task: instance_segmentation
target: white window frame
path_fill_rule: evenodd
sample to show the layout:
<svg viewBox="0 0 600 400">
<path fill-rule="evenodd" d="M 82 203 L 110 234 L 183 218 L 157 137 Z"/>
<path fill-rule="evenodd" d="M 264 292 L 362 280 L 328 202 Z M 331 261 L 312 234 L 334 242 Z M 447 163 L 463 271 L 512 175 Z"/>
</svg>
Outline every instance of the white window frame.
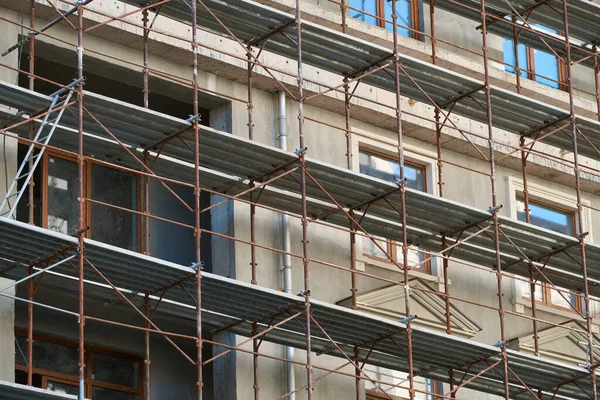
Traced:
<svg viewBox="0 0 600 400">
<path fill-rule="evenodd" d="M 540 198 L 545 203 L 576 212 L 577 198 L 575 194 L 571 194 L 564 191 L 555 190 L 554 184 L 552 189 L 529 181 L 527 183 L 529 197 L 534 201 Z M 508 216 L 516 220 L 517 218 L 517 195 L 523 194 L 524 188 L 523 180 L 517 177 L 509 176 L 507 179 L 508 188 L 507 195 Z M 520 313 L 525 313 L 525 310 L 531 308 L 531 300 L 524 297 L 524 293 L 520 282 L 525 282 L 520 280 L 512 279 L 513 293 L 513 299 L 514 311 Z M 589 232 L 584 240 L 587 242 L 593 242 L 593 236 L 590 228 L 592 219 L 591 209 L 587 207 L 583 207 L 582 226 L 581 232 Z M 538 302 L 535 308 L 541 311 L 563 316 L 569 318 L 573 318 L 573 312 L 545 305 Z M 592 204 L 588 199 L 582 199 L 582 204 L 588 206 Z M 575 230 L 577 233 L 578 222 L 576 217 L 575 224 Z"/>
<path fill-rule="evenodd" d="M 425 167 L 426 181 L 426 192 L 439 197 L 438 178 L 437 153 L 409 143 L 404 142 L 404 148 L 405 152 L 404 156 L 407 161 L 421 165 Z M 352 135 L 352 170 L 359 172 L 360 170 L 359 150 L 362 149 L 370 150 L 393 157 L 397 157 L 397 149 L 395 145 L 382 143 L 385 138 L 359 128 L 353 127 L 353 130 L 362 136 Z M 374 266 L 388 270 L 398 272 L 398 268 L 390 262 L 380 261 L 367 256 L 362 253 L 363 244 L 362 240 L 369 240 L 361 236 L 357 235 L 356 239 L 357 257 L 357 269 L 364 271 L 366 265 Z M 440 264 L 437 257 L 432 257 L 430 261 L 431 270 L 431 274 L 413 269 L 409 271 L 410 275 L 421 278 L 428 281 L 440 282 Z M 374 138 L 372 139 L 366 136 L 370 136 Z"/>
</svg>

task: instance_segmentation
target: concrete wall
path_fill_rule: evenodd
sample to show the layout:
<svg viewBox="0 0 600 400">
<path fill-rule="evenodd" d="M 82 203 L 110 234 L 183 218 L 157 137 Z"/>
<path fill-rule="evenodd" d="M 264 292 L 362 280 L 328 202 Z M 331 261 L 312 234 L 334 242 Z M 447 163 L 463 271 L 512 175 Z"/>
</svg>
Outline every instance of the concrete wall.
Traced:
<svg viewBox="0 0 600 400">
<path fill-rule="evenodd" d="M 15 376 L 14 372 L 15 356 L 14 329 L 14 323 L 15 307 L 14 300 L 4 297 L 0 297 L 0 380 L 14 382 Z M 13 282 L 0 277 L 0 288 L 5 287 Z M 13 288 L 2 292 L 11 296 L 15 296 L 15 289 Z"/>
<path fill-rule="evenodd" d="M 14 313 L 14 300 L 0 296 L 0 380 L 14 382 Z M 15 139 L 8 138 L 1 134 L 0 143 L 0 172 L 0 199 L 5 196 L 15 174 L 17 166 L 17 144 Z M 5 49 L 16 43 L 18 39 L 18 27 L 5 21 L 0 21 L 0 48 Z M 6 68 L 0 68 L 0 80 L 15 84 L 17 80 L 17 72 Z M 14 51 L 0 60 L 3 64 L 13 67 L 18 67 L 18 52 Z M 13 282 L 0 277 L 0 288 Z M 10 289 L 3 292 L 14 297 L 14 289 Z M 9 18 L 14 17 L 14 13 L 8 13 Z M 0 107 L 0 113 L 8 110 Z"/>
<path fill-rule="evenodd" d="M 185 399 L 194 387 L 194 369 L 185 366 L 185 361 L 159 339 L 153 341 L 152 390 L 160 399 L 170 395 Z M 201 48 L 200 86 L 242 99 L 246 96 L 244 62 Z M 252 393 L 252 356 L 241 352 L 224 357 L 214 366 L 216 399 L 247 399 Z M 448 164 L 444 165 L 445 197 L 482 209 L 491 207 L 490 178 Z M 450 270 L 451 294 L 492 307 L 498 305 L 496 279 L 491 271 L 474 269 L 452 262 Z M 257 69 L 253 95 L 255 140 L 276 146 L 277 102 L 274 92 L 279 88 L 263 70 Z M 306 120 L 304 128 L 309 156 L 342 167 L 346 167 L 345 140 L 342 131 Z M 311 223 L 309 231 L 309 257 L 349 268 L 350 256 L 348 235 L 324 226 Z M 250 249 L 248 245 L 215 237 L 212 250 L 213 272 L 250 282 Z M 85 45 L 140 64 L 141 52 L 131 50 L 139 46 L 139 29 L 123 25 L 113 31 L 99 31 L 96 36 L 87 36 Z M 310 266 L 312 298 L 334 303 L 350 296 L 350 277 L 348 273 L 313 262 Z M 352 107 L 352 127 L 381 139 L 394 140 L 394 120 L 390 111 L 356 99 Z M 188 47 L 175 39 L 152 38 L 150 65 L 170 73 L 190 77 Z M 249 207 L 245 204 L 229 202 L 211 211 L 214 231 L 249 241 Z M 440 11 L 436 15 L 438 37 L 454 42 L 474 51 L 479 50 L 481 40 L 472 23 Z M 210 113 L 210 126 L 247 138 L 247 104 L 234 101 L 214 107 Z M 89 340 L 95 343 L 141 354 L 143 342 L 138 333 L 88 324 Z M 444 130 L 445 145 L 444 160 L 487 173 L 489 164 L 478 159 L 458 133 Z M 531 162 L 534 166 L 531 182 L 556 192 L 573 193 L 565 184 L 573 180 L 568 171 L 560 171 L 557 166 L 533 156 Z M 474 339 L 491 345 L 499 340 L 498 313 L 457 301 L 455 305 L 483 329 Z M 281 362 L 260 358 L 260 389 L 262 398 L 276 398 L 285 392 L 283 366 Z M 258 285 L 281 289 L 281 260 L 278 254 L 257 248 Z M 330 375 L 315 385 L 315 398 L 352 398 L 354 391 L 354 380 L 348 376 Z M 338 126 L 345 125 L 339 95 L 331 94 L 324 102 L 305 105 L 305 115 Z M 422 151 L 435 152 L 431 145 L 432 125 L 405 115 L 406 144 Z M 280 248 L 280 227 L 276 213 L 258 209 L 256 216 L 258 243 Z M 189 236 L 173 227 L 167 232 L 155 225 L 157 233 L 152 236 L 154 249 L 163 239 L 162 234 L 181 243 L 181 251 L 170 253 L 159 249 L 152 254 L 185 264 L 189 257 Z M 456 52 L 450 47 L 440 44 L 441 62 L 474 77 L 481 73 L 481 65 L 466 52 Z M 74 322 L 39 311 L 33 319 L 40 332 L 75 338 Z M 513 159 L 512 164 L 500 165 L 497 170 L 497 192 L 505 215 L 509 215 L 512 194 L 509 177 L 520 178 Z M 309 18 L 333 21 L 337 10 L 326 2 L 308 1 L 302 4 Z M 297 104 L 288 98 L 287 111 L 288 149 L 298 148 Z M 350 20 L 350 29 L 388 46 L 390 42 L 389 32 Z M 524 84 L 529 93 L 564 105 L 564 94 L 532 82 Z M 531 324 L 515 316 L 507 316 L 507 338 L 531 332 Z M 243 51 L 230 41 L 202 32 L 200 40 L 242 56 Z M 402 38 L 401 43 L 407 54 L 427 58 L 430 44 Z M 397 281 L 401 276 L 390 268 L 363 260 L 365 272 Z M 514 283 L 505 279 L 503 306 L 508 310 L 517 310 L 517 292 Z M 393 104 L 393 95 L 362 85 L 357 93 L 387 104 Z M 300 220 L 291 219 L 292 253 L 302 253 Z M 301 259 L 292 258 L 294 292 L 302 290 L 303 273 Z M 156 26 L 181 35 L 188 33 L 187 27 L 158 17 Z M 405 99 L 402 106 L 414 113 L 431 118 L 432 108 Z M 509 86 L 512 78 L 500 65 L 491 71 L 493 83 Z M 387 284 L 381 281 L 360 277 L 357 286 L 360 293 Z M 267 53 L 268 63 L 294 73 L 295 64 Z M 305 73 L 312 79 L 331 84 L 332 75 L 307 67 Z M 323 367 L 334 368 L 343 362 L 339 358 L 318 355 L 314 360 Z M 490 35 L 491 57 L 502 59 L 502 39 Z M 478 133 L 487 133 L 481 124 L 457 118 L 456 123 Z M 575 316 L 541 310 L 538 317 L 555 321 Z M 281 356 L 281 347 L 264 342 L 261 351 L 274 356 Z M 73 32 L 59 25 L 52 32 L 66 40 L 73 41 Z M 233 335 L 221 334 L 216 339 L 235 345 L 245 339 Z M 488 399 L 492 397 L 464 390 L 458 397 L 467 399 Z M 300 366 L 295 366 L 297 386 L 306 382 L 306 370 Z M 106 11 L 116 12 L 112 3 L 99 1 L 90 6 Z M 600 198 L 586 192 L 583 198 L 595 207 L 600 207 Z M 577 83 L 589 87 L 588 75 L 577 69 Z M 108 313 L 101 305 L 90 303 L 87 307 L 99 316 Z M 515 144 L 515 136 L 495 131 L 498 137 Z M 153 188 L 152 198 L 163 206 L 162 193 Z M 165 212 L 177 218 L 181 216 L 170 202 Z M 600 221 L 594 214 L 590 231 L 600 230 Z M 97 55 L 86 54 L 87 60 L 108 62 Z M 286 85 L 294 85 L 294 79 L 277 74 Z M 17 325 L 23 327 L 23 310 L 17 312 Z M 51 300 L 66 307 L 67 300 L 59 296 Z M 307 354 L 296 350 L 296 360 L 303 362 Z M 182 87 L 172 84 L 169 89 L 174 97 Z M 16 14 L 2 9 L 1 14 L 17 20 Z M 586 108 L 586 97 L 578 98 L 578 107 Z M 122 69 L 133 68 L 113 60 L 112 64 Z M 359 141 L 355 139 L 354 154 L 356 159 Z M 288 4 L 283 0 L 276 3 L 284 9 Z M 439 282 L 435 276 L 429 279 L 434 286 Z M 120 318 L 125 322 L 130 316 L 124 312 Z M 313 377 L 317 378 L 325 372 L 316 370 Z M 305 391 L 301 390 L 296 398 L 305 398 Z M 317 91 L 317 86 L 307 85 L 309 91 Z M 498 153 L 510 151 L 498 145 Z M 192 355 L 195 350 L 189 346 L 185 349 Z M 120 43 L 110 39 L 120 37 Z M 213 198 L 213 205 L 221 199 Z M 426 17 L 425 30 L 429 29 Z"/>
</svg>

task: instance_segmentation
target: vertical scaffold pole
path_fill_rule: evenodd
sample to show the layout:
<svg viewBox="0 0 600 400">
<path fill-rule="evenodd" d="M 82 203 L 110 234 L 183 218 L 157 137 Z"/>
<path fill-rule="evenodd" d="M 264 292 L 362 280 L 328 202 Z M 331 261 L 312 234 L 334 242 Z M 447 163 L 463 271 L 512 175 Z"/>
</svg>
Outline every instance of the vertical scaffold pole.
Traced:
<svg viewBox="0 0 600 400">
<path fill-rule="evenodd" d="M 592 389 L 593 399 L 597 400 L 597 393 L 594 354 L 592 315 L 590 311 L 590 302 L 586 254 L 585 237 L 583 212 L 584 214 L 581 192 L 580 172 L 578 154 L 578 145 L 577 124 L 574 101 L 570 41 L 569 34 L 568 11 L 568 5 L 567 0 L 563 0 L 564 37 L 566 48 L 566 68 L 567 88 L 569 96 L 569 107 L 571 127 L 573 158 L 573 165 L 575 178 L 577 207 L 577 221 L 578 225 L 577 230 L 580 247 L 582 273 L 583 277 L 584 297 L 585 312 L 587 325 L 588 349 L 588 366 L 591 366 L 590 373 L 592 384 Z"/>
<path fill-rule="evenodd" d="M 597 117 L 600 121 L 600 65 L 598 59 L 598 48 L 595 44 L 592 49 L 594 54 L 594 71 L 595 91 L 595 95 L 597 111 Z"/>
<path fill-rule="evenodd" d="M 490 80 L 489 73 L 489 63 L 487 41 L 487 22 L 485 4 L 485 0 L 481 0 L 481 7 L 480 11 L 481 15 L 482 44 L 484 67 L 486 99 L 486 106 L 488 137 L 490 172 L 491 187 L 492 207 L 491 206 L 494 228 L 494 235 L 496 258 L 496 273 L 497 279 L 499 323 L 500 325 L 500 340 L 502 352 L 503 364 L 503 373 L 504 395 L 505 399 L 509 400 L 510 392 L 509 394 L 508 363 L 506 345 L 504 314 L 504 309 L 502 280 L 503 276 L 501 267 L 499 225 L 497 203 L 495 164 L 495 156 L 494 149 L 495 141 L 492 122 L 493 122 L 492 109 Z"/>
<path fill-rule="evenodd" d="M 519 36 L 517 33 L 517 29 L 516 25 L 518 21 L 514 15 L 512 18 L 513 27 L 512 25 L 513 39 L 513 50 L 515 57 L 515 65 L 516 85 L 517 93 L 520 93 L 521 89 L 521 85 L 520 80 L 521 77 L 520 62 L 518 47 L 518 40 Z"/>
<path fill-rule="evenodd" d="M 250 140 L 254 139 L 253 130 L 254 132 L 253 113 L 253 72 L 254 64 L 252 61 L 252 46 L 247 46 L 247 90 L 248 136 Z M 256 242 L 256 227 L 255 223 L 256 209 L 254 201 L 254 192 L 250 193 L 250 232 L 251 236 L 250 240 L 251 254 L 251 274 L 252 276 L 251 283 L 257 285 L 257 275 Z M 254 381 L 253 385 L 254 395 L 254 400 L 258 400 L 260 387 L 258 370 L 259 364 L 259 358 L 258 353 L 260 341 L 257 337 L 253 341 L 253 347 L 254 351 L 253 358 L 253 375 Z M 257 332 L 257 325 L 253 323 L 253 337 Z M 254 187 L 254 182 L 249 183 L 250 188 Z"/>
<path fill-rule="evenodd" d="M 81 81 L 78 86 L 77 92 L 78 118 L 78 163 L 79 197 L 78 233 L 79 247 L 79 278 L 78 285 L 79 309 L 79 366 L 79 400 L 85 399 L 85 345 L 84 330 L 85 326 L 84 309 L 84 257 L 85 253 L 84 248 L 84 235 L 86 230 L 85 207 L 84 202 L 85 194 L 85 171 L 84 158 L 83 135 L 83 31 L 83 17 L 84 9 L 82 0 L 78 0 L 77 4 L 78 24 L 77 28 L 78 42 L 77 46 L 78 62 L 78 71 L 77 76 Z"/>
<path fill-rule="evenodd" d="M 429 0 L 429 4 L 430 28 L 431 39 L 432 55 L 432 63 L 435 64 L 437 63 L 437 43 L 435 29 L 435 5 L 437 0 Z M 437 114 L 437 108 L 436 111 Z"/>
<path fill-rule="evenodd" d="M 35 27 L 35 0 L 31 0 L 30 13 L 29 53 L 29 77 L 28 75 L 29 90 L 33 91 L 35 87 L 35 33 L 34 35 Z M 35 225 L 35 198 L 34 194 L 35 180 L 33 175 L 28 183 L 28 220 L 30 224 Z M 36 131 L 35 128 L 35 122 L 33 119 L 29 124 L 29 139 L 33 140 Z M 33 169 L 34 164 L 34 160 L 30 158 L 28 165 L 29 172 Z M 33 314 L 33 307 L 32 303 L 29 303 L 29 312 Z M 29 381 L 29 375 L 28 377 L 28 383 Z"/>
<path fill-rule="evenodd" d="M 150 333 L 149 331 L 151 328 L 149 321 L 145 321 L 145 346 L 144 369 L 144 400 L 150 400 L 151 396 L 151 392 L 150 389 L 151 385 L 150 376 Z M 144 313 L 147 318 L 151 318 L 150 313 L 150 306 L 149 297 L 148 293 L 145 294 L 144 309 Z"/>
<path fill-rule="evenodd" d="M 300 0 L 296 0 L 296 9 L 295 18 L 297 50 L 297 90 L 298 112 L 299 157 L 301 172 L 300 186 L 302 206 L 302 240 L 303 254 L 302 258 L 303 264 L 304 284 L 305 312 L 306 316 L 305 327 L 306 355 L 306 362 L 307 382 L 306 387 L 308 400 L 313 400 L 313 395 L 311 341 L 311 320 L 310 297 L 309 272 L 308 243 L 308 219 L 307 214 L 306 181 L 305 140 L 304 132 L 303 87 L 302 35 L 302 19 L 300 5 Z"/>
<path fill-rule="evenodd" d="M 199 161 L 200 151 L 199 137 L 200 133 L 199 128 L 198 69 L 198 57 L 197 53 L 198 49 L 197 38 L 197 1 L 192 1 L 191 13 L 192 23 L 191 31 L 192 33 L 192 51 L 193 55 L 192 66 L 193 111 L 194 147 L 195 180 L 194 193 L 195 235 L 197 302 L 196 308 L 197 316 L 197 386 L 197 399 L 202 400 L 203 396 L 202 346 L 202 318 L 201 314 L 202 270 L 201 243 L 201 202 L 200 179 Z"/>
<path fill-rule="evenodd" d="M 28 329 L 27 352 L 28 356 L 27 385 L 32 386 L 33 384 L 33 302 L 33 283 L 30 278 L 28 289 Z M 35 27 L 35 0 L 31 0 L 30 5 L 30 23 L 29 46 L 29 90 L 34 90 L 35 80 L 34 76 L 35 70 L 35 37 L 34 33 Z M 28 185 L 28 220 L 30 224 L 35 225 L 35 198 L 34 194 L 35 180 L 33 175 Z M 32 140 L 35 134 L 35 121 L 32 120 L 29 124 L 29 139 Z M 34 160 L 30 159 L 28 165 L 29 172 L 33 169 L 34 164 Z M 3 141 L 6 141 L 6 137 L 4 137 Z M 32 270 L 28 271 L 31 275 Z"/>
<path fill-rule="evenodd" d="M 28 307 L 28 322 L 27 335 L 28 333 L 27 342 L 27 385 L 32 386 L 33 384 L 32 379 L 33 381 L 33 296 L 33 279 L 30 278 L 28 281 L 28 298 L 29 302 Z M 33 267 L 30 266 L 28 269 L 28 273 L 30 276 L 33 272 Z"/>
<path fill-rule="evenodd" d="M 397 140 L 397 148 L 399 164 L 400 178 L 401 212 L 402 234 L 403 238 L 402 243 L 403 284 L 405 296 L 405 313 L 406 317 L 411 316 L 409 278 L 408 253 L 408 244 L 406 219 L 406 182 L 404 164 L 403 135 L 402 124 L 401 90 L 400 77 L 400 61 L 398 47 L 397 16 L 397 2 L 393 0 L 392 5 L 393 39 L 393 52 L 395 71 L 396 122 Z M 412 332 L 411 322 L 407 318 L 406 328 L 407 344 L 408 378 L 409 382 L 409 396 L 410 400 L 414 400 L 415 393 L 414 382 Z"/>
<path fill-rule="evenodd" d="M 142 179 L 141 201 L 143 215 L 142 220 L 142 252 L 146 255 L 150 255 L 149 233 L 149 177 L 143 174 Z M 149 20 L 148 15 L 148 9 L 142 10 L 142 20 L 144 29 L 143 40 L 143 104 L 144 108 L 149 108 L 149 81 L 148 58 L 148 51 L 149 33 L 148 24 Z M 151 367 L 150 352 L 150 325 L 149 321 L 145 321 L 146 330 L 144 333 L 145 349 L 144 368 L 144 400 L 150 400 L 151 396 L 150 365 Z M 146 317 L 150 319 L 149 310 L 149 298 L 146 292 L 144 305 Z M 143 162 L 147 167 L 149 163 L 149 153 L 146 149 L 143 154 Z"/>
</svg>

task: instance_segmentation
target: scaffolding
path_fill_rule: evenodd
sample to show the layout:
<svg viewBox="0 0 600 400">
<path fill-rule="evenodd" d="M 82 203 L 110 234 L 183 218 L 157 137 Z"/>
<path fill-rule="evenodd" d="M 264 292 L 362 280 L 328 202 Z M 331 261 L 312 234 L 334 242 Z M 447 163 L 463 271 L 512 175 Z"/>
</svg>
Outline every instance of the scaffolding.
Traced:
<svg viewBox="0 0 600 400">
<path fill-rule="evenodd" d="M 597 210 L 582 201 L 582 175 L 599 178 L 600 171 L 580 162 L 579 157 L 600 158 L 600 122 L 577 114 L 571 68 L 584 64 L 594 73 L 597 116 L 600 121 L 600 96 L 597 42 L 600 38 L 600 8 L 588 1 L 429 0 L 431 34 L 416 31 L 431 43 L 431 59 L 425 62 L 401 53 L 398 24 L 396 2 L 392 0 L 392 49 L 353 36 L 348 23 L 349 4 L 340 2 L 340 26 L 327 26 L 304 19 L 300 0 L 296 0 L 294 15 L 248 0 L 147 1 L 125 0 L 136 8 L 119 15 L 107 15 L 90 7 L 94 1 L 62 2 L 56 18 L 40 29 L 34 27 L 36 2 L 31 3 L 29 26 L 0 18 L 30 32 L 18 43 L 5 51 L 4 55 L 28 44 L 30 61 L 28 72 L 2 62 L 0 66 L 28 76 L 28 89 L 0 82 L 0 102 L 14 111 L 3 111 L 3 134 L 31 147 L 0 208 L 0 274 L 17 282 L 0 289 L 0 295 L 28 303 L 28 360 L 33 359 L 33 306 L 70 314 L 78 322 L 80 399 L 84 398 L 86 320 L 144 331 L 146 343 L 144 399 L 150 399 L 150 334 L 164 337 L 197 371 L 197 399 L 203 398 L 203 367 L 234 351 L 253 355 L 253 395 L 259 399 L 261 357 L 306 367 L 306 384 L 288 388 L 281 400 L 301 391 L 314 399 L 313 386 L 335 373 L 355 381 L 358 400 L 362 381 L 373 383 L 388 399 L 390 387 L 407 390 L 412 400 L 419 393 L 452 400 L 463 387 L 513 399 L 597 399 L 597 365 L 591 350 L 583 367 L 553 361 L 539 354 L 538 325 L 559 326 L 585 335 L 587 349 L 594 349 L 590 296 L 600 296 L 600 247 L 586 240 L 584 213 Z M 85 194 L 87 153 L 111 155 L 104 160 L 95 157 L 93 162 L 137 175 L 142 182 L 137 211 L 80 195 L 78 231 L 65 235 L 34 226 L 33 173 L 45 149 L 77 159 L 79 194 Z M 565 68 L 569 107 L 568 111 L 524 96 L 516 50 L 516 87 L 508 89 L 492 85 L 487 42 L 488 32 L 553 54 Z M 230 57 L 247 65 L 247 99 L 228 98 L 248 105 L 248 140 L 200 125 L 199 92 L 213 93 L 198 83 L 200 48 Z M 530 224 L 526 161 L 532 155 L 547 159 L 571 171 L 576 199 L 577 234 L 573 237 Z M 396 147 L 401 177 L 395 184 L 352 171 L 351 137 L 365 135 L 350 128 L 351 110 L 357 101 L 378 105 L 395 118 L 395 140 L 378 139 Z M 293 152 L 277 149 L 254 140 L 252 87 L 258 69 L 298 104 L 298 148 Z M 482 45 L 483 79 L 469 77 L 439 66 L 434 16 L 436 7 L 480 23 Z M 403 115 L 435 124 L 439 197 L 406 187 Z M 134 66 L 143 72 L 143 108 L 85 90 L 84 51 Z M 412 288 L 408 273 L 434 257 L 443 263 L 443 292 L 429 291 L 445 301 L 446 334 L 414 326 L 409 293 Z M 142 218 L 142 252 L 128 251 L 90 239 L 85 217 L 90 203 L 129 212 Z M 250 246 L 251 283 L 202 272 L 201 236 L 212 235 Z M 151 256 L 148 233 L 150 218 L 192 229 L 195 237 L 195 258 L 191 266 L 181 266 Z M 143 64 L 137 64 L 85 47 L 85 34 L 113 23 L 123 23 L 143 32 Z M 374 279 L 405 292 L 405 318 L 396 322 L 357 311 L 357 279 Z M 76 48 L 78 73 L 70 84 L 52 82 L 35 72 L 35 41 L 40 35 Z M 491 346 L 452 335 L 451 301 L 480 306 L 484 312 L 498 312 L 498 342 Z M 449 164 L 490 179 L 490 209 L 482 210 L 444 198 L 443 165 Z M 301 261 L 304 280 L 297 296 L 260 286 L 256 248 Z M 496 190 L 496 165 L 505 158 L 520 155 L 527 223 L 502 216 Z M 274 211 L 302 224 L 302 252 L 297 254 L 257 242 L 254 217 L 257 209 Z M 498 291 L 498 306 L 476 304 L 450 291 L 448 273 L 450 262 L 495 274 Z M 563 297 L 575 291 L 584 311 L 575 310 L 587 329 L 581 330 L 543 320 L 536 315 L 535 287 L 548 284 Z M 163 35 L 190 44 L 192 79 L 176 76 L 148 66 L 149 35 Z M 191 86 L 193 97 L 190 119 L 184 120 L 149 109 L 150 75 Z M 305 142 L 305 120 L 337 130 L 345 139 L 347 169 L 312 159 Z M 201 228 L 203 214 L 231 200 L 249 206 L 250 240 Z M 311 298 L 311 270 L 317 266 L 347 273 L 352 298 L 352 310 Z M 310 256 L 309 225 L 334 229 L 350 238 L 351 266 L 339 265 Z M 193 225 L 150 214 L 148 182 L 157 181 L 195 215 Z M 372 241 L 398 270 L 399 281 L 364 272 L 357 267 L 356 238 Z M 453 164 L 443 157 L 442 132 L 453 132 L 469 143 L 476 157 L 489 163 L 488 172 Z M 118 301 L 131 307 L 141 319 L 127 324 L 86 315 L 84 299 Z M 506 314 L 532 324 L 535 357 L 509 349 L 504 324 Z M 503 282 L 508 278 L 530 283 L 532 316 L 505 310 Z M 37 290 L 47 285 L 71 288 L 79 297 L 77 313 L 34 301 Z M 304 104 L 344 98 L 345 127 L 304 116 Z M 196 336 L 166 331 L 153 321 L 155 313 L 165 313 L 196 321 Z M 203 31 L 220 35 L 240 46 L 242 56 L 205 45 L 197 34 Z M 260 352 L 263 340 L 305 351 L 304 362 Z M 181 37 L 152 28 L 158 16 L 191 25 L 191 37 Z M 399 385 L 377 379 L 367 373 L 366 364 L 406 372 L 407 382 Z M 260 56 L 267 52 L 298 61 L 295 74 L 268 65 Z M 231 332 L 246 338 L 234 346 L 203 338 L 203 329 Z M 417 376 L 449 383 L 449 390 L 442 395 L 415 388 Z M 373 100 L 356 90 L 362 84 L 391 93 L 394 104 Z M 10 219 L 28 186 L 29 224 Z M 76 45 L 52 35 L 53 25 L 69 23 L 77 34 Z M 331 85 L 305 78 L 303 68 L 317 68 L 340 81 Z M 431 117 L 403 110 L 403 97 L 428 105 Z M 454 115 L 484 124 L 485 136 L 460 127 Z M 316 364 L 313 354 L 327 354 L 341 359 L 338 369 Z M 185 203 L 169 185 L 180 185 L 194 190 L 194 206 Z M 36 79 L 56 85 L 57 92 L 49 96 L 34 91 Z M 383 237 L 397 242 L 402 254 L 398 261 L 378 240 Z M 193 340 L 197 347 L 196 358 L 190 357 L 173 339 Z M 496 136 L 500 129 L 520 136 L 519 146 L 501 142 Z M 9 287 L 28 283 L 27 299 L 2 293 Z M 533 148 L 540 142 L 573 155 L 563 158 Z M 409 246 L 418 246 L 425 259 L 416 265 L 409 262 Z M 221 201 L 202 208 L 200 198 L 202 192 L 223 197 Z M 220 354 L 203 360 L 203 343 L 224 349 Z M 94 25 L 83 22 L 87 12 L 105 21 Z M 538 23 L 563 34 L 554 36 L 534 27 Z M 28 364 L 28 385 L 32 384 L 33 366 Z M 498 145 L 509 149 L 504 155 L 496 154 Z"/>
</svg>

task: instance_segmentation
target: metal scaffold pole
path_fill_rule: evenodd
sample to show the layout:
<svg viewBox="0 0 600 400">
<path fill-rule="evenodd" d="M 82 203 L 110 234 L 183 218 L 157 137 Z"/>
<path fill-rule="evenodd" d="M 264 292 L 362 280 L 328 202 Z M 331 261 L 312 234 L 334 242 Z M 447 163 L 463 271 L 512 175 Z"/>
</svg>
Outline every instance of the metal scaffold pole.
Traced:
<svg viewBox="0 0 600 400">
<path fill-rule="evenodd" d="M 195 170 L 194 189 L 195 240 L 196 276 L 196 334 L 197 338 L 196 342 L 197 350 L 197 396 L 198 400 L 202 400 L 203 394 L 202 331 L 201 299 L 202 289 L 202 271 L 201 242 L 201 197 L 200 174 L 200 167 L 199 162 L 200 152 L 199 135 L 200 137 L 199 122 L 198 70 L 198 63 L 197 22 L 197 1 L 192 1 L 191 13 L 192 25 L 191 29 L 192 39 L 191 43 L 193 56 L 192 65 L 193 114 L 194 146 L 194 166 Z"/>
<path fill-rule="evenodd" d="M 306 187 L 307 178 L 305 154 L 306 152 L 304 130 L 304 123 L 303 72 L 302 45 L 302 21 L 300 5 L 300 0 L 296 0 L 296 11 L 295 16 L 296 34 L 297 56 L 297 87 L 299 147 L 298 151 L 300 163 L 300 185 L 302 208 L 302 214 L 301 218 L 302 228 L 302 255 L 304 282 L 303 294 L 305 299 L 305 318 L 306 363 L 307 381 L 306 387 L 307 393 L 307 399 L 313 400 L 312 364 L 311 327 L 310 289 L 309 280 L 308 234 L 307 198 Z"/>
<path fill-rule="evenodd" d="M 577 119 L 575 109 L 573 89 L 573 79 L 570 38 L 569 39 L 568 5 L 567 0 L 563 0 L 564 37 L 566 48 L 566 70 L 567 88 L 569 96 L 569 106 L 573 160 L 573 168 L 575 179 L 577 206 L 577 235 L 579 243 L 581 258 L 581 265 L 583 280 L 585 311 L 587 334 L 587 356 L 586 365 L 590 370 L 590 374 L 592 385 L 592 399 L 597 400 L 596 372 L 595 374 L 596 365 L 594 358 L 594 350 L 593 317 L 590 307 L 590 300 L 585 238 L 588 233 L 583 231 L 584 227 L 584 214 L 581 189 L 581 174 L 579 162 L 579 155 Z"/>
<path fill-rule="evenodd" d="M 404 160 L 402 117 L 400 70 L 400 61 L 398 43 L 398 28 L 397 1 L 392 1 L 393 44 L 393 54 L 395 71 L 394 75 L 395 83 L 395 101 L 397 144 L 397 149 L 399 164 L 399 179 L 401 202 L 400 212 L 401 216 L 402 232 L 402 256 L 403 284 L 405 304 L 405 313 L 407 344 L 408 378 L 409 382 L 409 399 L 414 400 L 415 396 L 412 333 L 409 274 L 408 255 L 408 237 L 406 211 L 406 181 Z"/>
<path fill-rule="evenodd" d="M 509 377 L 508 358 L 506 348 L 505 323 L 503 284 L 503 276 L 500 252 L 500 238 L 498 214 L 499 208 L 497 203 L 496 180 L 495 141 L 493 126 L 492 103 L 489 69 L 489 63 L 487 41 L 487 18 L 485 4 L 485 0 L 481 0 L 481 6 L 480 10 L 481 18 L 481 24 L 482 44 L 484 67 L 487 123 L 490 171 L 491 195 L 492 204 L 490 210 L 492 214 L 494 231 L 493 235 L 495 247 L 495 261 L 497 282 L 498 298 L 498 307 L 500 330 L 500 338 L 499 345 L 502 351 L 504 398 L 508 400 L 510 396 L 509 387 Z"/>
<path fill-rule="evenodd" d="M 146 255 L 150 255 L 149 216 L 149 177 L 145 175 L 142 178 L 141 202 L 143 215 L 142 222 L 142 252 Z M 148 62 L 149 26 L 148 9 L 142 10 L 142 20 L 144 29 L 143 38 L 143 102 L 144 108 L 149 108 L 149 77 Z M 145 340 L 144 375 L 144 400 L 151 400 L 151 370 L 150 341 L 150 325 L 149 321 L 145 321 L 144 342 Z M 149 308 L 150 306 L 148 293 L 145 294 L 144 308 L 146 317 L 150 320 Z M 143 158 L 144 165 L 149 166 L 149 151 L 144 149 Z"/>
<path fill-rule="evenodd" d="M 78 0 L 77 5 L 78 24 L 77 29 L 78 40 L 77 51 L 78 68 L 77 77 L 81 81 L 77 88 L 78 126 L 78 165 L 79 195 L 78 208 L 79 206 L 78 225 L 79 257 L 78 286 L 79 310 L 79 400 L 85 399 L 85 343 L 84 330 L 85 326 L 84 307 L 84 266 L 85 262 L 84 237 L 86 230 L 86 216 L 85 212 L 86 208 L 84 203 L 86 182 L 85 175 L 85 168 L 83 125 L 83 50 L 83 19 L 84 7 L 82 2 Z"/>
</svg>

